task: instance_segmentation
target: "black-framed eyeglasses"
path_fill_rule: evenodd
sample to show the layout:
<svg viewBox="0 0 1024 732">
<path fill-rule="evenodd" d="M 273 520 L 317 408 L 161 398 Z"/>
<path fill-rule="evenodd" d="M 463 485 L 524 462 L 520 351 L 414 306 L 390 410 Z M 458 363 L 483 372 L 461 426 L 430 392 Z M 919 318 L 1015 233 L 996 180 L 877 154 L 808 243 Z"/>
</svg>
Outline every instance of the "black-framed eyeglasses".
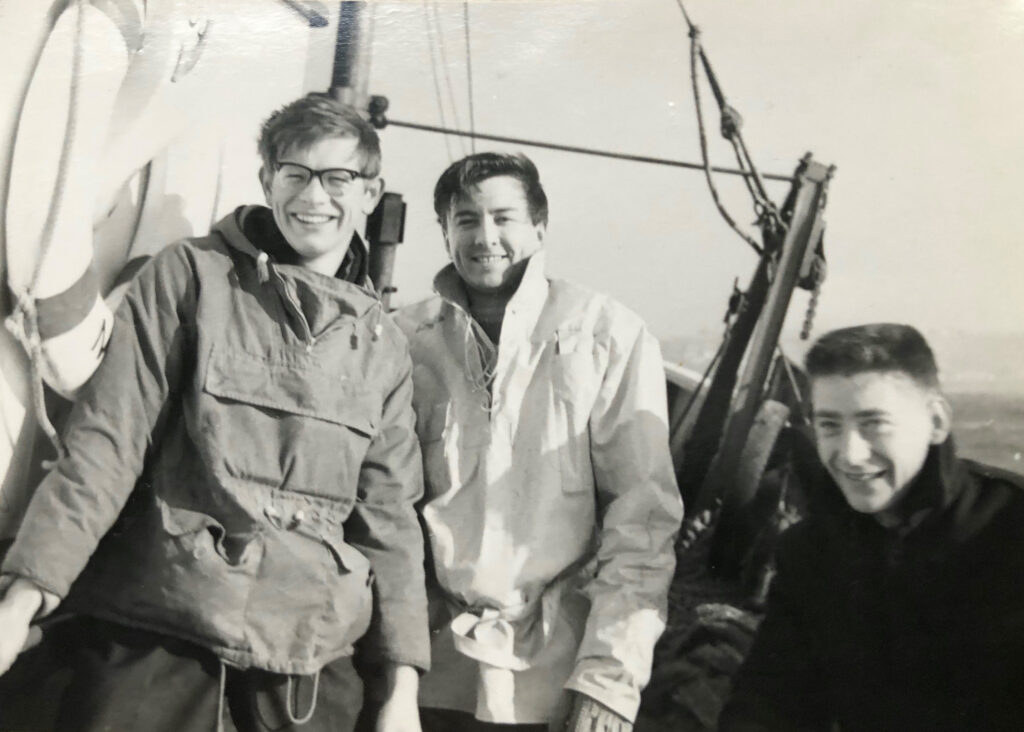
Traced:
<svg viewBox="0 0 1024 732">
<path fill-rule="evenodd" d="M 321 185 L 328 194 L 334 196 L 343 194 L 354 181 L 365 176 L 358 171 L 344 168 L 335 168 L 315 170 L 301 164 L 290 162 L 276 162 L 276 172 L 280 181 L 286 186 L 292 189 L 301 190 L 307 186 L 314 175 L 320 180 Z"/>
</svg>

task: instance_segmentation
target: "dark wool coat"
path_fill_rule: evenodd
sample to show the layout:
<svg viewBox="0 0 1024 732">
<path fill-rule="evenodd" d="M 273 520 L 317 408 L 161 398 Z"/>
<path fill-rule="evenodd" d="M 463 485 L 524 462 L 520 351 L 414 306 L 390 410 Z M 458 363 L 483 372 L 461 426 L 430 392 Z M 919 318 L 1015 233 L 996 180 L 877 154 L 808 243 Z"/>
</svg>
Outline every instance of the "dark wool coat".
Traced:
<svg viewBox="0 0 1024 732">
<path fill-rule="evenodd" d="M 778 571 L 769 598 L 766 616 L 719 723 L 721 732 L 760 730 L 834 730 L 853 732 L 964 730 L 1024 730 L 1024 477 L 956 457 L 951 440 L 933 449 L 901 506 L 904 522 L 898 529 L 885 529 L 871 516 L 852 511 L 823 467 L 814 468 L 811 516 L 784 534 L 777 555 Z"/>
</svg>

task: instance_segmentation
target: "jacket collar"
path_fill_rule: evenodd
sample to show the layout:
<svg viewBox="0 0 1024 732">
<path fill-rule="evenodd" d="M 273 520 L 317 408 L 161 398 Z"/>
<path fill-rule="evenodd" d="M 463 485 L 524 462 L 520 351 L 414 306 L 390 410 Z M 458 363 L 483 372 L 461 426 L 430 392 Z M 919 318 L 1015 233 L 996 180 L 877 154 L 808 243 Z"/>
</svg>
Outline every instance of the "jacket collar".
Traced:
<svg viewBox="0 0 1024 732">
<path fill-rule="evenodd" d="M 909 487 L 896 509 L 897 524 L 891 529 L 901 535 L 912 531 L 933 514 L 942 512 L 955 502 L 967 485 L 967 479 L 962 465 L 957 458 L 954 441 L 951 435 L 942 444 L 930 446 L 922 468 Z M 826 489 L 820 498 L 819 508 L 826 512 L 846 516 L 848 520 L 862 521 L 868 519 L 874 524 L 878 523 L 874 517 L 861 514 L 850 508 L 838 486 L 823 466 L 819 474 L 826 484 Z"/>
<path fill-rule="evenodd" d="M 281 251 L 264 251 L 247 237 L 244 230 L 246 219 L 268 209 L 262 206 L 240 206 L 216 223 L 212 229 L 220 234 L 229 247 L 244 254 L 253 259 L 261 281 L 267 281 L 270 270 L 286 273 L 291 279 L 311 281 L 320 289 L 324 288 L 346 298 L 359 316 L 379 303 L 379 298 L 364 268 L 360 278 L 355 282 L 321 274 L 300 266 L 280 261 Z M 368 262 L 368 252 L 366 244 L 358 234 L 354 234 L 349 247 L 356 248 L 356 257 L 363 262 Z"/>
<path fill-rule="evenodd" d="M 545 272 L 545 252 L 543 247 L 529 258 L 521 282 L 507 305 L 502 330 L 502 341 L 515 337 L 522 338 L 531 333 L 539 318 L 547 298 L 549 285 Z M 434 291 L 447 303 L 465 312 L 468 318 L 469 306 L 465 286 L 453 263 L 448 263 L 434 278 Z"/>
</svg>

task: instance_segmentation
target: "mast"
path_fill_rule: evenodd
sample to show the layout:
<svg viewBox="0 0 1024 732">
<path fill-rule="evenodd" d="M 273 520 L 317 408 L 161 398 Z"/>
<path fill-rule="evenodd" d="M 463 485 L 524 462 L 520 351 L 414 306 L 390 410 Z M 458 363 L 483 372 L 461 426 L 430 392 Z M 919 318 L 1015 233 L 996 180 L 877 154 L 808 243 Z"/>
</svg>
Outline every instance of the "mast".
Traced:
<svg viewBox="0 0 1024 732">
<path fill-rule="evenodd" d="M 374 122 L 381 117 L 370 113 L 369 76 L 371 65 L 374 15 L 365 2 L 343 0 L 339 4 L 336 42 L 330 96 L 352 106 Z M 403 240 L 406 204 L 398 192 L 385 192 L 377 207 L 368 219 L 365 235 L 369 248 L 369 274 L 377 289 L 385 310 L 390 310 L 391 295 L 398 289 L 393 286 L 394 264 L 398 246 Z M 382 98 L 373 98 L 377 104 L 387 104 Z"/>
<path fill-rule="evenodd" d="M 363 111 L 367 109 L 369 72 L 371 63 L 372 24 L 372 13 L 365 12 L 364 2 L 344 0 L 339 3 L 336 44 L 330 93 L 336 99 Z"/>
</svg>

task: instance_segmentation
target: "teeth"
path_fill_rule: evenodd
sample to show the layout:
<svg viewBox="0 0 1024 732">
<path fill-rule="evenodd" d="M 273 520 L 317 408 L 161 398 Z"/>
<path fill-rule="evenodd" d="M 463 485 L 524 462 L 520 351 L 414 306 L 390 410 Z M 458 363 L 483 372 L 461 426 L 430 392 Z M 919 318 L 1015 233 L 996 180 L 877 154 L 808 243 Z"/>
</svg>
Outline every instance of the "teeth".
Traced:
<svg viewBox="0 0 1024 732">
<path fill-rule="evenodd" d="M 473 257 L 474 261 L 482 263 L 492 263 L 500 260 L 505 257 L 502 255 L 478 255 Z"/>
<path fill-rule="evenodd" d="M 862 482 L 867 481 L 881 476 L 884 471 L 881 471 L 873 473 L 863 473 L 859 474 L 843 473 L 850 481 Z"/>
<path fill-rule="evenodd" d="M 331 219 L 331 217 L 327 215 L 317 214 L 294 214 L 295 216 L 300 222 L 308 224 L 320 224 L 325 223 Z"/>
</svg>

